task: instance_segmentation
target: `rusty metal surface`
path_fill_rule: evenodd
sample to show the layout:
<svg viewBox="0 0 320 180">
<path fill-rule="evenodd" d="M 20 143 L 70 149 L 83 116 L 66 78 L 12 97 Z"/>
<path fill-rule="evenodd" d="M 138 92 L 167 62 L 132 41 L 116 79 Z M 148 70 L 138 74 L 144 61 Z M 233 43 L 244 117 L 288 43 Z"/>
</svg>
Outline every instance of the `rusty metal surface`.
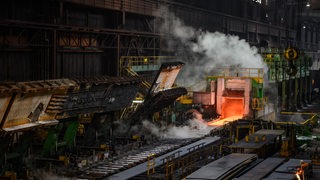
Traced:
<svg viewBox="0 0 320 180">
<path fill-rule="evenodd" d="M 10 101 L 11 97 L 10 95 L 6 96 L 2 96 L 2 98 L 0 95 L 0 122 L 2 121 L 5 114 L 7 108 Z"/>
<path fill-rule="evenodd" d="M 58 79 L 56 80 L 52 80 L 38 81 L 22 82 L 18 82 L 17 85 L 21 90 L 21 92 L 28 93 L 32 93 L 45 92 L 57 90 L 65 90 L 76 85 L 74 82 L 74 81 L 67 79 Z"/>
<path fill-rule="evenodd" d="M 30 119 L 29 115 L 34 112 L 34 111 L 41 102 L 44 106 L 43 108 L 45 109 L 50 100 L 52 94 L 50 93 L 36 94 L 32 93 L 30 94 L 20 94 L 16 96 L 6 118 L 3 128 L 7 128 L 9 127 L 16 126 L 28 123 L 31 123 L 31 119 Z M 49 118 L 48 117 L 46 113 L 42 111 L 39 117 L 39 121 L 40 119 L 44 120 Z M 52 117 L 48 119 L 55 118 L 53 117 Z"/>
<path fill-rule="evenodd" d="M 26 130 L 32 128 L 46 126 L 55 125 L 59 123 L 59 122 L 60 121 L 52 119 L 54 120 L 38 121 L 34 123 L 28 123 L 15 126 L 7 127 L 8 128 L 3 128 L 4 131 L 9 132 L 13 132 L 17 131 Z"/>
<path fill-rule="evenodd" d="M 6 94 L 11 94 L 9 93 L 15 92 L 19 90 L 20 90 L 20 86 L 19 88 L 15 83 L 10 82 L 12 83 L 7 82 L 5 83 L 0 83 L 0 96 L 2 96 Z"/>
<path fill-rule="evenodd" d="M 60 90 L 70 88 L 68 87 L 74 86 L 76 85 L 74 81 L 67 79 L 58 79 L 54 80 L 37 81 L 21 82 L 0 82 L 0 94 L 10 94 L 16 92 L 23 93 L 27 93 L 46 92 L 56 90 Z"/>
<path fill-rule="evenodd" d="M 74 79 L 61 79 L 41 81 L 17 82 L 4 82 L 0 83 L 0 112 L 1 128 L 9 131 L 29 128 L 41 125 L 51 125 L 54 119 L 56 119 L 58 113 L 63 113 L 67 112 L 67 116 L 59 116 L 62 118 L 87 113 L 101 112 L 117 110 L 128 105 L 135 96 L 137 89 L 137 85 L 142 81 L 137 77 L 111 77 L 103 76 L 101 77 Z M 99 98 L 95 95 L 99 94 Z"/>
<path fill-rule="evenodd" d="M 187 90 L 184 88 L 173 88 L 175 89 L 171 89 L 164 91 L 162 91 L 153 96 L 148 98 L 149 99 L 145 99 L 144 103 L 129 117 L 130 123 L 131 126 L 137 123 L 139 123 L 142 118 L 154 113 L 170 105 L 179 97 L 183 95 L 187 94 Z"/>
<path fill-rule="evenodd" d="M 149 92 L 149 94 L 153 95 L 159 92 L 167 90 L 172 88 L 172 86 L 175 81 L 177 76 L 184 65 L 184 63 L 180 62 L 171 62 L 169 63 L 163 63 L 160 68 L 160 69 L 157 74 Z"/>
<path fill-rule="evenodd" d="M 58 93 L 65 93 L 70 87 L 74 87 L 75 85 L 74 81 L 67 79 L 57 79 L 59 80 L 35 81 L 23 82 L 11 83 L 13 82 L 7 83 L 2 82 L 0 85 L 0 90 L 3 94 L 0 98 L 0 107 L 1 127 L 6 131 L 10 131 L 29 128 L 40 125 L 47 125 L 52 124 L 51 121 L 55 119 L 55 114 L 49 113 L 45 111 L 53 94 Z M 49 121 L 47 122 L 42 122 L 43 121 Z"/>
<path fill-rule="evenodd" d="M 184 65 L 184 63 L 180 62 L 168 62 L 162 64 L 148 93 L 145 98 L 143 104 L 139 106 L 137 110 L 129 116 L 128 120 L 130 121 L 130 126 L 140 122 L 142 118 L 146 117 L 170 105 L 179 97 L 183 95 L 187 94 L 187 89 L 180 87 L 172 88 L 173 84 L 177 76 Z"/>
</svg>

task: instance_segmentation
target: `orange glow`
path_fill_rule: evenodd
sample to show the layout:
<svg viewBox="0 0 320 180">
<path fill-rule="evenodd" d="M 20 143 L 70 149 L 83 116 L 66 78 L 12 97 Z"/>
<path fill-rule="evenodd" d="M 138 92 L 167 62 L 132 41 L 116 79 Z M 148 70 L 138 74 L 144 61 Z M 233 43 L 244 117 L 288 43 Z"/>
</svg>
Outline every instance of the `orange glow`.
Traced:
<svg viewBox="0 0 320 180">
<path fill-rule="evenodd" d="M 218 119 L 216 119 L 207 123 L 210 126 L 220 126 L 228 123 L 242 118 L 243 117 L 244 109 L 244 102 L 243 98 L 226 98 L 224 103 L 222 105 L 222 110 L 221 117 Z"/>
<path fill-rule="evenodd" d="M 222 119 L 218 119 L 211 121 L 206 124 L 209 126 L 221 126 L 228 123 L 242 118 L 244 116 L 240 115 L 242 116 L 233 116 L 226 118 Z"/>
<path fill-rule="evenodd" d="M 244 102 L 243 98 L 226 98 L 224 103 L 222 105 L 222 111 L 220 119 L 229 118 L 227 117 L 236 116 L 241 116 L 242 118 L 244 111 Z"/>
</svg>

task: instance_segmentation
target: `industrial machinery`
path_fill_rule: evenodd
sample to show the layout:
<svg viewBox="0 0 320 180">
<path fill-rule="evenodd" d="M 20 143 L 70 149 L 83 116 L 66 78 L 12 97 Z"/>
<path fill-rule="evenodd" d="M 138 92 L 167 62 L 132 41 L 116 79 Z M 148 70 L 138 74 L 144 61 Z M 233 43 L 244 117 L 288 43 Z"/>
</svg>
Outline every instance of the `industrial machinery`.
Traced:
<svg viewBox="0 0 320 180">
<path fill-rule="evenodd" d="M 211 119 L 216 116 L 220 117 L 217 119 L 234 120 L 245 118 L 257 118 L 262 115 L 266 101 L 263 90 L 263 69 L 246 68 L 236 67 L 229 68 L 218 68 L 213 71 L 211 75 L 207 77 L 207 86 L 208 91 L 204 92 L 193 92 L 193 104 L 198 104 L 204 109 L 210 109 L 209 112 L 211 112 Z"/>
<path fill-rule="evenodd" d="M 120 59 L 120 68 L 121 76 L 126 77 L 126 76 L 133 77 L 139 77 L 142 82 L 137 95 L 135 101 L 140 103 L 133 103 L 131 107 L 125 109 L 121 117 L 124 121 L 130 121 L 130 127 L 137 124 L 141 123 L 142 119 L 159 119 L 162 114 L 163 109 L 173 106 L 176 99 L 188 93 L 184 87 L 175 87 L 174 84 L 177 76 L 185 64 L 181 62 L 177 62 L 173 61 L 173 57 L 167 56 L 122 56 Z M 164 62 L 160 65 L 159 62 Z M 158 116 L 158 118 L 153 117 Z"/>
<path fill-rule="evenodd" d="M 19 177 L 26 176 L 27 172 L 35 166 L 50 169 L 54 166 L 61 167 L 76 167 L 81 177 L 95 177 L 98 173 L 100 177 L 120 175 L 119 171 L 125 170 L 142 163 L 149 165 L 147 176 L 154 174 L 154 169 L 160 168 L 157 163 L 158 156 L 168 151 L 172 151 L 183 145 L 181 140 L 165 146 L 158 143 L 155 149 L 147 147 L 139 154 L 134 155 L 117 151 L 121 148 L 127 151 L 138 149 L 145 141 L 143 136 L 136 135 L 129 132 L 130 128 L 140 124 L 146 119 L 155 121 L 169 117 L 173 124 L 177 114 L 183 116 L 182 121 L 188 119 L 185 115 L 199 113 L 208 121 L 208 125 L 218 127 L 212 135 L 220 134 L 221 140 L 220 154 L 229 153 L 237 148 L 241 151 L 247 151 L 248 144 L 254 144 L 253 152 L 264 158 L 274 151 L 269 151 L 271 142 L 283 132 L 279 130 L 271 137 L 259 134 L 259 129 L 283 129 L 288 139 L 286 148 L 286 139 L 276 144 L 278 150 L 282 146 L 281 155 L 291 156 L 289 149 L 296 147 L 294 143 L 296 132 L 306 132 L 316 124 L 317 115 L 308 120 L 295 124 L 289 129 L 287 125 L 261 120 L 267 117 L 265 109 L 267 101 L 267 95 L 264 88 L 264 69 L 236 67 L 217 68 L 206 78 L 207 86 L 207 92 L 192 92 L 191 96 L 184 87 L 175 87 L 174 82 L 185 63 L 171 61 L 160 64 L 151 61 L 152 57 L 142 57 L 135 60 L 122 57 L 120 66 L 121 70 L 121 77 L 100 77 L 76 79 L 63 79 L 40 81 L 9 83 L 0 83 L 0 138 L 1 142 L 0 170 L 2 175 L 12 171 L 17 172 Z M 287 55 L 290 60 L 281 60 L 280 54 L 266 55 L 265 60 L 270 68 L 268 74 L 271 82 L 282 88 L 281 106 L 284 111 L 299 101 L 301 105 L 308 100 L 308 90 L 303 90 L 302 86 L 309 83 L 305 81 L 309 76 L 305 59 L 299 59 L 295 53 L 288 50 Z M 178 156 L 165 162 L 160 166 L 165 168 L 166 177 L 170 177 L 173 173 L 172 167 L 178 159 L 185 158 Z M 195 169 L 191 165 L 185 166 L 178 163 L 177 167 L 185 168 L 184 176 L 191 173 L 188 169 Z M 123 124 L 127 125 L 121 133 L 116 134 Z M 145 75 L 153 73 L 157 70 L 154 79 Z M 118 161 L 113 162 L 109 160 L 116 157 Z M 181 104 L 187 105 L 179 110 Z M 217 153 L 216 151 L 211 148 L 210 152 Z M 97 166 L 97 161 L 104 162 Z M 289 67 L 291 73 L 286 73 Z M 195 140 L 188 140 L 189 144 Z M 193 97 L 191 100 L 184 97 Z M 147 171 L 142 170 L 140 175 Z M 222 129 L 223 133 L 218 133 Z M 152 159 L 156 162 L 151 163 Z"/>
<path fill-rule="evenodd" d="M 1 83 L 0 88 L 0 101 L 1 109 L 0 136 L 3 140 L 1 144 L 1 163 L 0 174 L 12 170 L 18 172 L 20 177 L 28 169 L 26 164 L 21 161 L 31 154 L 29 153 L 33 146 L 42 146 L 40 154 L 44 157 L 50 156 L 54 158 L 64 154 L 66 150 L 74 148 L 76 135 L 80 124 L 81 117 L 87 114 L 100 114 L 112 111 L 118 111 L 130 105 L 136 94 L 141 81 L 136 77 L 117 78 L 107 77 L 97 77 L 92 79 L 64 79 L 11 83 Z M 36 147 L 35 152 L 40 147 Z"/>
<path fill-rule="evenodd" d="M 130 137 L 127 133 L 123 138 L 114 136 L 115 122 L 121 120 L 132 126 L 141 122 L 141 118 L 147 118 L 169 106 L 180 96 L 186 93 L 186 89 L 172 86 L 176 77 L 184 64 L 179 62 L 162 63 L 152 86 L 141 88 L 141 84 L 145 83 L 137 73 L 129 76 L 111 77 L 104 76 L 100 77 L 76 79 L 64 79 L 10 83 L 0 83 L 0 119 L 1 157 L 0 175 L 12 171 L 17 172 L 19 177 L 23 177 L 31 166 L 42 166 L 42 164 L 57 164 L 84 166 L 79 164 L 82 154 L 93 154 L 94 157 L 102 153 L 105 158 L 115 153 L 115 143 L 128 144 L 140 144 L 141 138 Z M 125 111 L 135 104 L 139 104 L 131 112 Z M 142 99 L 140 103 L 134 103 L 138 98 Z M 24 159 L 31 159 L 24 163 Z"/>
<path fill-rule="evenodd" d="M 286 50 L 281 50 L 274 48 L 260 49 L 260 53 L 264 59 L 265 62 L 268 66 L 268 70 L 267 74 L 270 85 L 278 89 L 277 96 L 272 97 L 279 100 L 274 104 L 278 104 L 279 111 L 295 111 L 302 108 L 302 107 L 311 102 L 312 82 L 310 71 L 310 66 L 312 65 L 311 58 L 302 52 L 299 53 L 298 49 L 289 46 Z"/>
<path fill-rule="evenodd" d="M 179 97 L 187 93 L 187 89 L 180 87 L 173 87 L 173 84 L 177 76 L 181 69 L 184 64 L 180 62 L 173 62 L 169 63 L 163 63 L 149 91 L 144 100 L 143 104 L 129 117 L 130 121 L 130 126 L 140 122 L 144 118 L 152 117 L 155 112 L 159 112 L 160 110 L 173 104 L 174 101 Z"/>
<path fill-rule="evenodd" d="M 242 118 L 251 120 L 262 119 L 269 121 L 283 121 L 276 118 L 281 112 L 296 111 L 306 106 L 311 100 L 311 81 L 309 69 L 311 63 L 309 57 L 294 47 L 289 47 L 282 51 L 278 49 L 270 48 L 261 48 L 260 53 L 268 67 L 268 71 L 264 73 L 264 69 L 245 68 L 236 66 L 223 68 L 215 68 L 207 77 L 207 87 L 205 92 L 191 92 L 189 96 L 179 97 L 177 107 L 181 104 L 185 105 L 185 109 L 193 108 L 202 114 L 204 119 L 211 122 L 207 123 L 210 125 L 224 124 L 229 121 L 237 120 Z M 298 123 L 297 128 L 298 135 L 302 131 L 306 129 L 306 125 Z M 268 88 L 263 87 L 265 78 L 269 79 L 267 83 Z M 253 134 L 254 131 L 252 122 L 251 126 L 246 124 Z M 238 137 L 238 133 L 234 134 Z"/>
<path fill-rule="evenodd" d="M 140 81 L 137 77 L 116 78 L 106 77 L 99 77 L 99 78 L 75 80 L 66 79 L 56 80 L 40 81 L 13 83 L 4 83 L 0 85 L 1 93 L 1 132 L 4 133 L 14 131 L 19 131 L 33 127 L 50 124 L 58 124 L 57 120 L 75 117 L 81 114 L 100 113 L 118 110 L 129 105 L 137 92 Z"/>
<path fill-rule="evenodd" d="M 274 104 L 274 113 L 285 111 L 295 111 L 299 108 L 301 108 L 311 101 L 311 81 L 309 69 L 311 65 L 310 58 L 304 54 L 299 52 L 296 48 L 290 47 L 283 51 L 270 48 L 265 49 L 261 47 L 260 53 L 264 59 L 264 61 L 268 66 L 268 71 L 266 72 L 262 69 L 237 67 L 215 68 L 207 78 L 207 92 L 192 92 L 191 99 L 183 97 L 179 99 L 182 104 L 191 104 L 200 107 L 203 116 L 208 119 L 221 119 L 234 117 L 230 119 L 239 119 L 243 117 L 253 119 L 262 118 L 269 119 L 269 115 L 265 108 L 268 102 Z M 267 73 L 268 85 L 270 88 L 264 88 L 264 73 Z M 278 92 L 273 92 L 275 88 Z"/>
</svg>

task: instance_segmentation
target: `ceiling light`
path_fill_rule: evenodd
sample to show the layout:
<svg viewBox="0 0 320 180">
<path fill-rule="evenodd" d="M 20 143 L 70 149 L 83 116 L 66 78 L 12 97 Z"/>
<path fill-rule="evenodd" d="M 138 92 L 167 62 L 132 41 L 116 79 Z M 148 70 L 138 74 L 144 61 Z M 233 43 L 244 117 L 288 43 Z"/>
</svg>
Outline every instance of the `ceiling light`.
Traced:
<svg viewBox="0 0 320 180">
<path fill-rule="evenodd" d="M 306 4 L 306 7 L 310 7 L 310 3 L 308 1 Z"/>
</svg>

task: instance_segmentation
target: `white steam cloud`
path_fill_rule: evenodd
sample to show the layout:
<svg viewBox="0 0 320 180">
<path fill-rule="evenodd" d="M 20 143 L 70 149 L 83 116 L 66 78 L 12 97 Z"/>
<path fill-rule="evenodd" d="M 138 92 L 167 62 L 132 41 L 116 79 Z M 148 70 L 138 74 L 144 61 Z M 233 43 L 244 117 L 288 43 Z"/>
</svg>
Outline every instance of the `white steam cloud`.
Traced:
<svg viewBox="0 0 320 180">
<path fill-rule="evenodd" d="M 156 13 L 160 13 L 161 17 L 164 17 L 164 22 L 161 28 L 161 33 L 172 35 L 173 42 L 168 42 L 169 48 L 174 49 L 177 57 L 182 57 L 181 61 L 185 62 L 186 66 L 182 70 L 178 77 L 177 82 L 180 85 L 189 88 L 193 91 L 203 91 L 206 85 L 205 80 L 205 75 L 211 75 L 215 68 L 234 66 L 246 68 L 264 68 L 266 73 L 267 67 L 258 53 L 257 48 L 250 46 L 245 40 L 241 39 L 237 36 L 224 34 L 219 32 L 211 32 L 199 30 L 186 25 L 178 18 L 174 14 L 169 12 L 166 8 L 162 8 Z"/>
<path fill-rule="evenodd" d="M 215 128 L 211 126 L 208 126 L 206 122 L 202 119 L 201 114 L 195 114 L 195 118 L 188 120 L 188 125 L 183 126 L 179 127 L 171 125 L 168 127 L 161 128 L 157 126 L 149 121 L 146 120 L 142 122 L 144 128 L 150 131 L 150 133 L 159 138 L 170 139 L 170 138 L 175 139 L 193 138 L 197 138 L 202 137 L 211 133 L 209 132 Z"/>
</svg>

